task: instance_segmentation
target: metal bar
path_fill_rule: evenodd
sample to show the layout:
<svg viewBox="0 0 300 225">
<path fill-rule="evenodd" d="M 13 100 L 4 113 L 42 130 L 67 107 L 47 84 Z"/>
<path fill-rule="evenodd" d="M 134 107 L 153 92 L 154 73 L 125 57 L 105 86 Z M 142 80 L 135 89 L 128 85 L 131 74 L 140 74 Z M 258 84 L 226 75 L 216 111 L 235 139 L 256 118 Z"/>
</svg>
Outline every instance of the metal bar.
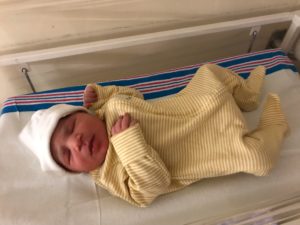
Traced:
<svg viewBox="0 0 300 225">
<path fill-rule="evenodd" d="M 252 34 L 251 41 L 250 39 L 250 44 L 247 52 L 250 53 L 252 49 L 257 36 L 257 31 L 254 31 Z"/>
<path fill-rule="evenodd" d="M 27 80 L 27 81 L 29 84 L 34 94 L 35 92 L 36 94 L 36 91 L 32 82 L 28 74 L 28 69 L 23 67 L 21 70 L 21 71 L 25 76 Z"/>
<path fill-rule="evenodd" d="M 295 43 L 299 35 L 300 29 L 300 11 L 296 11 L 294 14 L 291 25 L 290 26 L 280 46 L 283 50 L 287 53 L 291 50 Z"/>
<path fill-rule="evenodd" d="M 294 13 L 288 12 L 290 13 L 281 13 L 244 19 L 230 21 L 211 24 L 198 26 L 165 31 L 152 33 L 118 38 L 73 45 L 26 52 L 4 55 L 0 56 L 0 66 L 12 65 L 46 60 L 89 53 L 109 50 L 152 43 L 171 40 L 196 36 L 207 34 L 215 33 L 252 27 L 289 21 L 292 20 Z"/>
</svg>

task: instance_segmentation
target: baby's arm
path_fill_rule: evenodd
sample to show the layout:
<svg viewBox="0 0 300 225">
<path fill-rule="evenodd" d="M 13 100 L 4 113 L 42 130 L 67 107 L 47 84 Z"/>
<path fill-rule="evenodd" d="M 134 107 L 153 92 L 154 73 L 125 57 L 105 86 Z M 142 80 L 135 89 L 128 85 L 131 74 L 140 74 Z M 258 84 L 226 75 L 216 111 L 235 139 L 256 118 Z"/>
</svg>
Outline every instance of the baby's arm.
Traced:
<svg viewBox="0 0 300 225">
<path fill-rule="evenodd" d="M 98 109 L 102 107 L 110 98 L 117 94 L 124 95 L 132 96 L 143 99 L 143 95 L 137 90 L 136 89 L 124 86 L 117 86 L 113 85 L 107 86 L 103 86 L 95 84 L 88 84 L 85 89 L 83 96 L 84 106 L 88 108 L 92 106 L 93 109 Z"/>
<path fill-rule="evenodd" d="M 125 114 L 123 117 L 118 119 L 112 129 L 112 136 L 111 141 L 118 156 L 122 164 L 122 167 L 115 166 L 115 169 L 119 172 L 110 172 L 118 174 L 118 177 L 114 177 L 113 183 L 110 177 L 109 181 L 109 188 L 112 193 L 136 205 L 144 207 L 148 205 L 158 196 L 166 192 L 171 182 L 171 177 L 169 172 L 165 165 L 158 154 L 151 146 L 146 143 L 141 129 L 138 123 L 131 118 L 129 114 Z"/>
</svg>

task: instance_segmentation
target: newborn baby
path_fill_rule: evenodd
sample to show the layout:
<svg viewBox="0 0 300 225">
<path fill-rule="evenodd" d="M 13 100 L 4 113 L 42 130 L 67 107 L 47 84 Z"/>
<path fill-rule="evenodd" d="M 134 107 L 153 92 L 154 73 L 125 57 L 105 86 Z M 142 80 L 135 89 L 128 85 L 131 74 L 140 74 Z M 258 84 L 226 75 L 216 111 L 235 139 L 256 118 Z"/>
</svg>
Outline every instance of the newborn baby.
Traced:
<svg viewBox="0 0 300 225">
<path fill-rule="evenodd" d="M 111 193 L 135 205 L 143 207 L 148 205 L 159 195 L 178 190 L 192 183 L 205 178 L 221 176 L 242 172 L 260 176 L 267 175 L 278 159 L 280 146 L 288 129 L 287 123 L 281 110 L 278 96 L 274 94 L 269 94 L 258 126 L 254 131 L 249 131 L 241 111 L 250 111 L 256 109 L 259 103 L 260 92 L 265 74 L 265 67 L 258 67 L 252 71 L 248 79 L 243 79 L 231 71 L 212 64 L 201 67 L 187 86 L 178 93 L 170 97 L 154 101 L 145 101 L 141 93 L 134 89 L 126 87 L 89 85 L 84 92 L 84 107 L 65 105 L 57 105 L 45 110 L 37 111 L 23 130 L 20 136 L 24 143 L 38 156 L 43 170 L 78 172 L 89 172 L 96 184 L 106 189 Z"/>
</svg>

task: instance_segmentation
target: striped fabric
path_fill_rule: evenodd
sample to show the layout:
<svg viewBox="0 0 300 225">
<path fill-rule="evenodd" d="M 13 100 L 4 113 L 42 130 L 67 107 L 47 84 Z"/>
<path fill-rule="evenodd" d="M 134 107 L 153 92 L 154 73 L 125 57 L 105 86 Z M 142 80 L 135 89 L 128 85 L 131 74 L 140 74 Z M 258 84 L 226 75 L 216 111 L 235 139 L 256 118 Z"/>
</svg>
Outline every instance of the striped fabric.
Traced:
<svg viewBox="0 0 300 225">
<path fill-rule="evenodd" d="M 144 101 L 136 90 L 123 87 L 108 86 L 102 87 L 92 84 L 97 93 L 99 101 L 92 106 L 100 116 L 104 115 L 106 125 L 109 136 L 111 136 L 111 128 L 120 116 L 127 112 L 139 123 L 110 138 L 109 146 L 104 163 L 97 169 L 90 173 L 97 184 L 103 187 L 113 194 L 135 205 L 143 207 L 149 205 L 157 196 L 180 189 L 204 178 L 222 176 L 242 172 L 262 176 L 268 174 L 275 164 L 279 155 L 280 146 L 288 127 L 285 118 L 281 111 L 279 97 L 273 94 L 269 96 L 264 108 L 258 128 L 250 133 L 240 109 L 247 111 L 255 110 L 259 104 L 260 92 L 265 76 L 265 68 L 260 66 L 253 70 L 246 80 L 228 70 L 212 64 L 209 64 L 201 67 L 186 87 L 174 96 L 156 101 Z"/>
<path fill-rule="evenodd" d="M 153 74 L 147 74 L 141 76 L 101 83 L 102 86 L 110 85 L 129 86 L 137 89 L 144 94 L 144 99 L 152 99 L 177 93 L 179 91 L 184 88 L 197 70 L 202 64 L 193 65 L 175 69 Z M 5 102 L 2 109 L 1 114 L 12 112 L 34 111 L 47 108 L 55 104 L 64 103 L 75 105 L 82 105 L 82 96 L 85 85 L 81 86 L 76 86 L 52 90 L 40 92 L 32 94 L 22 95 L 9 98 Z M 267 75 L 282 69 L 289 69 L 296 71 L 295 67 L 285 54 L 279 49 L 272 49 L 258 52 L 245 54 L 233 57 L 217 60 L 210 62 L 231 69 L 244 78 L 248 77 L 250 71 L 258 65 L 264 65 L 267 69 Z"/>
</svg>

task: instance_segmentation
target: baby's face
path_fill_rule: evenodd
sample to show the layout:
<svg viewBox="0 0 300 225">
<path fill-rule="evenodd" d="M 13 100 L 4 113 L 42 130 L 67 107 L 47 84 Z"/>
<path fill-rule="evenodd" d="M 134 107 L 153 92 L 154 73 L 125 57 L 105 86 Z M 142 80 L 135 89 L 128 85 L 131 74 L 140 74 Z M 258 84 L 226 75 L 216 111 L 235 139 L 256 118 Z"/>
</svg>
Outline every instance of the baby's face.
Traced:
<svg viewBox="0 0 300 225">
<path fill-rule="evenodd" d="M 52 156 L 57 163 L 69 171 L 80 172 L 88 172 L 97 168 L 104 162 L 109 143 L 105 123 L 95 116 L 84 112 L 76 112 L 61 119 L 60 119 L 54 131 L 50 141 L 50 147 Z"/>
</svg>

